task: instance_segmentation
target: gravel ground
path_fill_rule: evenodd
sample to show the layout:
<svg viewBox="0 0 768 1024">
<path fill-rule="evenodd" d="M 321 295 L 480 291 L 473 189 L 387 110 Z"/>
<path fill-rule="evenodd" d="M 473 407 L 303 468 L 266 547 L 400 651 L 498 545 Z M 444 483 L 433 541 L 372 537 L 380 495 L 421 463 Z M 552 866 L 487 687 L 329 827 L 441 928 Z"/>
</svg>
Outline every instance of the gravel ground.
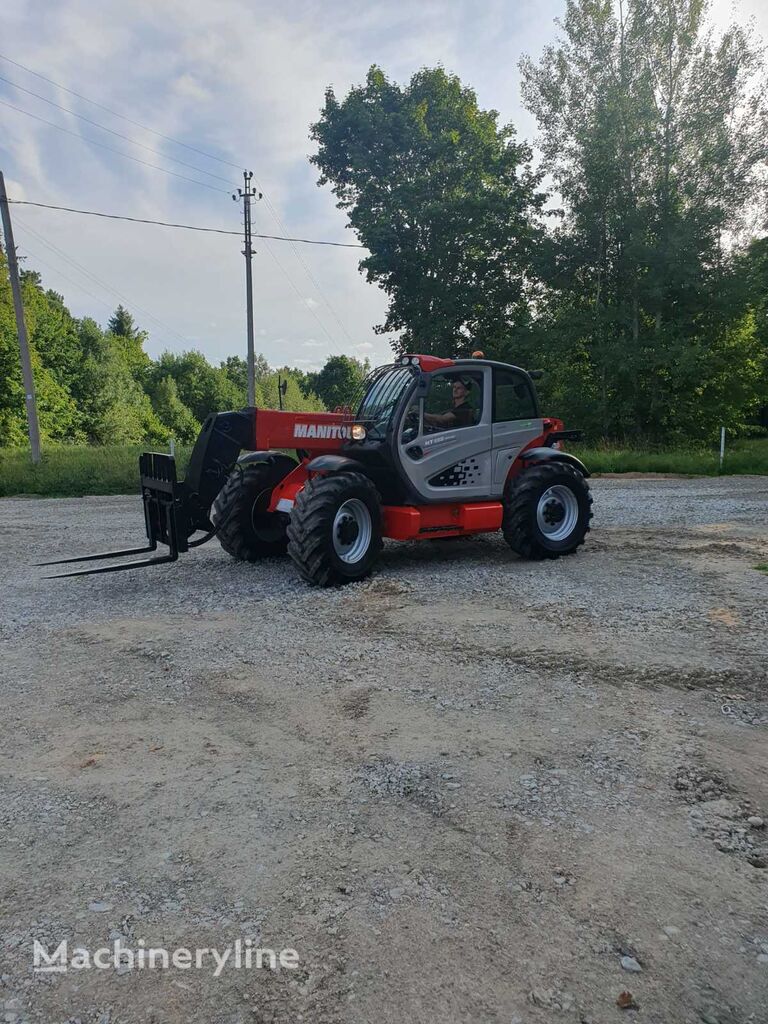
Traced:
<svg viewBox="0 0 768 1024">
<path fill-rule="evenodd" d="M 657 1024 L 766 1024 L 768 1013 L 768 784 L 768 577 L 753 567 L 768 560 L 768 478 L 595 480 L 595 527 L 578 556 L 551 563 L 521 563 L 498 538 L 388 546 L 375 577 L 339 591 L 309 591 L 286 563 L 235 564 L 213 543 L 183 557 L 174 567 L 48 583 L 32 561 L 141 541 L 140 502 L 132 497 L 0 501 L 2 524 L 0 802 L 0 1019 L 6 1022 L 264 1024 L 271 1022 L 465 1022 L 601 1024 L 628 1019 Z M 83 969 L 43 975 L 32 971 L 32 941 L 79 946 L 227 947 L 238 938 L 257 946 L 298 951 L 296 969 L 188 969 Z"/>
</svg>

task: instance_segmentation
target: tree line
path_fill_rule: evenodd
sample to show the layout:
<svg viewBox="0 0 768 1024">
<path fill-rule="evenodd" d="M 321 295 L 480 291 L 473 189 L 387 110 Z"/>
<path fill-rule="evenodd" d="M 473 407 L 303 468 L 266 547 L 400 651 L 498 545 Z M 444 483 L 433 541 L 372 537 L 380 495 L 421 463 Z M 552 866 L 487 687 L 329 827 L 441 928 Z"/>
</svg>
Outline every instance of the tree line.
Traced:
<svg viewBox="0 0 768 1024">
<path fill-rule="evenodd" d="M 167 444 L 171 438 L 180 443 L 193 443 L 206 416 L 213 411 L 243 408 L 247 403 L 247 367 L 244 359 L 234 355 L 214 366 L 199 351 L 165 352 L 153 360 L 144 349 L 147 335 L 123 306 L 118 306 L 104 329 L 93 318 L 72 316 L 60 294 L 44 288 L 38 271 L 23 269 L 20 276 L 35 382 L 41 435 L 44 442 L 106 444 Z M 306 373 L 291 367 L 272 368 L 261 354 L 256 359 L 256 406 L 276 409 L 280 406 L 297 411 L 318 411 L 338 406 L 360 385 L 368 366 L 348 356 L 330 357 L 318 373 Z M 27 441 L 24 395 L 13 307 L 5 255 L 0 248 L 0 447 L 24 446 Z"/>
<path fill-rule="evenodd" d="M 638 444 L 712 439 L 720 425 L 741 433 L 768 428 L 768 78 L 762 47 L 749 31 L 736 25 L 717 36 L 709 24 L 704 0 L 608 0 L 567 0 L 558 39 L 539 56 L 520 61 L 521 96 L 538 123 L 537 152 L 492 110 L 481 109 L 474 91 L 441 67 L 421 69 L 400 86 L 376 66 L 341 100 L 329 87 L 318 121 L 310 127 L 320 185 L 329 184 L 350 225 L 368 251 L 359 268 L 389 298 L 385 320 L 374 329 L 388 336 L 394 350 L 455 356 L 482 349 L 486 356 L 546 371 L 540 386 L 546 410 L 599 437 Z M 245 363 L 234 356 L 213 367 L 199 352 L 165 353 L 154 361 L 144 352 L 145 335 L 121 307 L 103 331 L 92 319 L 73 319 L 59 295 L 43 289 L 38 274 L 27 269 L 22 275 L 44 438 L 99 443 L 192 439 L 207 412 L 245 405 Z M 338 356 L 313 375 L 284 367 L 286 409 L 332 409 L 351 401 L 367 368 L 351 357 Z M 23 444 L 25 408 L 5 265 L 0 271 L 0 444 Z M 259 359 L 256 404 L 278 407 L 278 372 Z"/>
<path fill-rule="evenodd" d="M 538 158 L 511 125 L 500 124 L 497 111 L 480 109 L 475 93 L 442 68 L 423 68 L 401 87 L 376 66 L 341 101 L 329 87 L 319 121 L 311 127 L 321 185 L 330 184 L 354 231 L 369 251 L 359 268 L 389 296 L 388 315 L 377 331 L 396 334 L 395 348 L 447 356 L 482 349 L 486 355 L 546 371 L 542 384 L 547 409 L 587 429 L 592 436 L 640 442 L 712 437 L 719 424 L 743 432 L 768 419 L 768 241 L 765 237 L 768 175 L 768 82 L 762 48 L 747 30 L 734 26 L 715 36 L 701 0 L 568 0 L 557 40 L 536 60 L 527 56 L 520 64 L 523 101 L 539 125 Z"/>
</svg>

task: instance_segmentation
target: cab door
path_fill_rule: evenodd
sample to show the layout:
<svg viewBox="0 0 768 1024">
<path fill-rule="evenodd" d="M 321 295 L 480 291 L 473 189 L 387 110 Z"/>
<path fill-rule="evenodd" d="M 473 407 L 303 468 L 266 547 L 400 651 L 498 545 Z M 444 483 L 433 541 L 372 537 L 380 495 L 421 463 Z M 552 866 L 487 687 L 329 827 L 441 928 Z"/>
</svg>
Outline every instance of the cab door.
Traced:
<svg viewBox="0 0 768 1024">
<path fill-rule="evenodd" d="M 400 424 L 398 438 L 400 463 L 407 480 L 424 502 L 465 502 L 489 497 L 493 489 L 491 401 L 490 396 L 491 375 L 488 366 L 467 369 L 452 369 L 432 374 L 426 397 L 416 397 L 405 411 Z M 452 415 L 455 406 L 454 383 L 457 379 L 467 386 L 467 407 Z M 450 415 L 453 423 L 431 421 Z"/>
<path fill-rule="evenodd" d="M 540 417 L 534 392 L 530 382 L 526 375 L 512 368 L 493 367 L 492 431 L 492 461 L 493 489 L 498 496 L 502 496 L 510 468 L 519 452 L 533 440 L 543 434 L 543 421 Z"/>
</svg>

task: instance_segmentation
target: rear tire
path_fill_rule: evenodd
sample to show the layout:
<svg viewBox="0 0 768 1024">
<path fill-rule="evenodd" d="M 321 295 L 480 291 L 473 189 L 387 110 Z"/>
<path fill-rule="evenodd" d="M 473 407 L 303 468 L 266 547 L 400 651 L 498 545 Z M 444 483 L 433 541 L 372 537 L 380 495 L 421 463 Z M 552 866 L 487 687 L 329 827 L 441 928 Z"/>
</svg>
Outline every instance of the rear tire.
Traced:
<svg viewBox="0 0 768 1024">
<path fill-rule="evenodd" d="M 381 534 L 381 500 L 373 483 L 362 473 L 347 472 L 329 476 L 320 476 L 309 480 L 296 499 L 287 532 L 289 541 L 288 552 L 304 580 L 314 586 L 327 587 L 349 583 L 362 579 L 369 574 L 383 546 Z"/>
<path fill-rule="evenodd" d="M 572 554 L 583 544 L 590 527 L 592 499 L 587 481 L 576 468 L 566 463 L 550 462 L 533 466 L 511 481 L 505 494 L 502 528 L 504 538 L 512 549 L 526 559 L 550 559 Z"/>
<path fill-rule="evenodd" d="M 254 562 L 261 558 L 285 554 L 287 546 L 286 526 L 288 518 L 279 513 L 266 512 L 274 487 L 296 466 L 292 459 L 282 456 L 269 461 L 247 463 L 235 469 L 218 495 L 213 505 L 212 518 L 214 525 L 220 524 L 217 535 L 222 548 L 236 560 Z"/>
</svg>

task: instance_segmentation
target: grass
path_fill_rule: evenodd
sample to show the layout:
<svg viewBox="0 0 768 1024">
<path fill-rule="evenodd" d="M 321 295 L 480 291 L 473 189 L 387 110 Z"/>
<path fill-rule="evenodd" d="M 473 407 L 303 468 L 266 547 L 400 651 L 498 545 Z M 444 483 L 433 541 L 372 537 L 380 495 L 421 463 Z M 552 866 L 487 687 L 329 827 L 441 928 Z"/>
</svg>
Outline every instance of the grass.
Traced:
<svg viewBox="0 0 768 1024">
<path fill-rule="evenodd" d="M 585 464 L 592 473 L 625 473 L 630 472 L 651 473 L 667 473 L 687 475 L 719 475 L 719 452 L 715 449 L 674 449 L 654 451 L 615 447 L 610 445 L 591 447 L 573 444 L 572 450 Z M 768 475 L 768 438 L 738 440 L 727 446 L 723 469 L 724 474 Z"/>
<path fill-rule="evenodd" d="M 758 571 L 763 573 L 768 574 L 768 563 L 759 563 L 754 568 Z"/>
<path fill-rule="evenodd" d="M 0 496 L 27 494 L 55 497 L 139 493 L 138 457 L 143 447 L 121 446 L 89 447 L 79 446 L 45 448 L 40 464 L 32 465 L 27 451 L 18 449 L 0 449 Z M 177 450 L 177 458 L 182 473 L 185 468 L 189 453 L 188 449 Z"/>
<path fill-rule="evenodd" d="M 137 493 L 139 488 L 138 459 L 141 447 L 122 446 L 92 447 L 47 447 L 39 466 L 32 465 L 27 452 L 21 449 L 0 449 L 0 496 L 27 494 L 54 497 Z M 713 450 L 676 449 L 665 451 L 645 451 L 605 446 L 591 447 L 575 445 L 572 450 L 585 462 L 591 473 L 655 472 L 694 475 L 718 475 L 718 452 Z M 768 438 L 737 441 L 727 449 L 724 472 L 731 474 L 768 474 Z M 184 473 L 190 449 L 177 449 L 180 476 Z"/>
</svg>

